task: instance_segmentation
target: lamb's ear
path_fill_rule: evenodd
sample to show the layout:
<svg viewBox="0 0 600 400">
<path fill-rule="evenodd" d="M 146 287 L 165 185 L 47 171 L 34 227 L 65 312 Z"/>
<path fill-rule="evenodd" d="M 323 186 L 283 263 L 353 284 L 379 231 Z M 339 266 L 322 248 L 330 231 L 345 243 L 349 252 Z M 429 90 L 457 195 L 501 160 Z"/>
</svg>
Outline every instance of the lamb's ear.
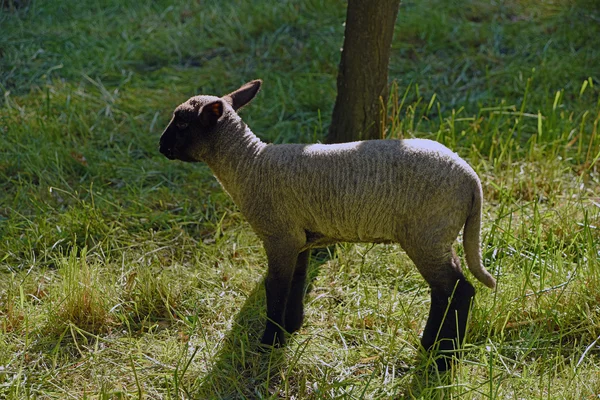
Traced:
<svg viewBox="0 0 600 400">
<path fill-rule="evenodd" d="M 223 99 L 229 103 L 236 111 L 244 106 L 248 103 L 255 97 L 259 90 L 263 81 L 259 79 L 247 83 L 235 91 L 223 97 Z"/>
<path fill-rule="evenodd" d="M 199 118 L 200 122 L 203 126 L 208 127 L 213 126 L 223 114 L 223 104 L 221 100 L 217 100 L 207 104 L 203 106 L 200 112 Z"/>
</svg>

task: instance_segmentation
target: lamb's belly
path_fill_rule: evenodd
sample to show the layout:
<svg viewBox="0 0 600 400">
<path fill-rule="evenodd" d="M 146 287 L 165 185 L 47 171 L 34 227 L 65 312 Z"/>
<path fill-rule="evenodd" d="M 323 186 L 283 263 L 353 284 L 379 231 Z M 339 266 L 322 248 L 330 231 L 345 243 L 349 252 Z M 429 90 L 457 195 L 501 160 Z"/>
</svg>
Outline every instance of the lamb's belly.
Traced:
<svg viewBox="0 0 600 400">
<path fill-rule="evenodd" d="M 397 241 L 398 237 L 397 232 L 404 214 L 404 204 L 395 193 L 396 189 L 387 185 L 378 185 L 368 188 L 350 186 L 335 190 L 326 188 L 318 191 L 312 191 L 312 198 L 299 202 L 298 209 L 304 209 L 304 227 L 307 232 L 307 242 L 315 246 L 337 242 L 368 242 L 377 243 Z M 311 193 L 307 187 L 306 192 Z"/>
<path fill-rule="evenodd" d="M 356 221 L 341 221 L 329 221 L 329 224 L 318 224 L 321 226 L 314 226 L 306 230 L 307 248 L 314 247 L 324 246 L 339 242 L 372 243 L 388 243 L 397 241 L 397 237 L 394 225 L 387 221 L 380 221 L 376 220 L 371 223 L 367 223 L 359 224 L 360 220 Z"/>
<path fill-rule="evenodd" d="M 302 250 L 305 250 L 311 248 L 328 246 L 333 244 L 341 242 L 364 243 L 390 243 L 398 241 L 392 238 L 377 236 L 371 236 L 367 237 L 363 236 L 356 236 L 334 237 L 324 235 L 318 232 L 306 231 L 307 240 L 305 245 Z"/>
</svg>

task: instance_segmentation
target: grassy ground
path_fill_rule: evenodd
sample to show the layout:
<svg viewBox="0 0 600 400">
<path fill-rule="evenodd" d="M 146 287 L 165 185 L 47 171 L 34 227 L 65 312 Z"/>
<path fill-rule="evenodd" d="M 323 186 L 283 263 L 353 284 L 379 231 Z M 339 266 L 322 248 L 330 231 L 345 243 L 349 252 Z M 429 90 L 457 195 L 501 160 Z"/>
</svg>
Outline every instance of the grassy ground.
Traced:
<svg viewBox="0 0 600 400">
<path fill-rule="evenodd" d="M 196 93 L 224 94 L 249 79 L 264 78 L 264 89 L 243 116 L 256 133 L 271 142 L 310 142 L 324 138 L 335 95 L 335 79 L 346 4 L 341 0 L 181 2 L 3 0 L 0 10 L 0 371 L 0 398 L 37 398 L 398 398 L 591 399 L 600 396 L 600 69 L 600 8 L 597 1 L 467 1 L 458 6 L 441 1 L 406 1 L 401 5 L 390 67 L 394 86 L 385 123 L 390 137 L 426 137 L 440 140 L 466 158 L 481 176 L 486 200 L 483 245 L 486 265 L 499 280 L 496 292 L 479 285 L 464 358 L 446 377 L 430 372 L 431 361 L 417 349 L 428 307 L 428 288 L 398 246 L 339 245 L 333 255 L 314 257 L 305 324 L 284 349 L 263 355 L 255 350 L 265 316 L 263 280 L 265 257 L 259 241 L 205 166 L 170 162 L 157 152 L 158 138 L 175 106 Z"/>
</svg>

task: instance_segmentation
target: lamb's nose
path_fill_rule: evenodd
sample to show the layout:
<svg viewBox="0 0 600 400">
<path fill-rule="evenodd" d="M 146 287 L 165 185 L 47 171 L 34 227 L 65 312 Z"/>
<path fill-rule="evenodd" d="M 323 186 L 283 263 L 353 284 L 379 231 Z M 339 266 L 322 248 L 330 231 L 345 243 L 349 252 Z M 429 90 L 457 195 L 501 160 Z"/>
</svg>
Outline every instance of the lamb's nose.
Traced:
<svg viewBox="0 0 600 400">
<path fill-rule="evenodd" d="M 159 147 L 159 151 L 165 156 L 170 159 L 174 159 L 174 157 L 172 149 L 168 147 L 162 145 Z"/>
</svg>

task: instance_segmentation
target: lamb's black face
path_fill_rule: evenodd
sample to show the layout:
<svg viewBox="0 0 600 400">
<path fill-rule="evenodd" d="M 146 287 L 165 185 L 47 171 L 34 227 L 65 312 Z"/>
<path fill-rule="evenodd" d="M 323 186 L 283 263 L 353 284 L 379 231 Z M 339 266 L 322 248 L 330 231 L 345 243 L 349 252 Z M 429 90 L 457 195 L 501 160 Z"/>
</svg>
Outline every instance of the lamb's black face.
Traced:
<svg viewBox="0 0 600 400">
<path fill-rule="evenodd" d="M 254 80 L 244 85 L 235 91 L 221 98 L 214 96 L 199 96 L 193 97 L 178 107 L 175 111 L 171 121 L 161 136 L 159 149 L 167 158 L 190 162 L 201 161 L 208 155 L 215 140 L 226 121 L 231 114 L 224 115 L 238 110 L 252 100 L 259 91 L 262 81 Z"/>
<path fill-rule="evenodd" d="M 176 111 L 171 121 L 163 133 L 160 140 L 160 152 L 170 159 L 179 159 L 183 161 L 194 161 L 187 156 L 186 148 L 189 150 L 192 133 L 195 127 L 194 121 L 190 113 L 185 113 Z"/>
<path fill-rule="evenodd" d="M 202 154 L 206 151 L 207 142 L 211 133 L 215 128 L 219 119 L 223 113 L 223 104 L 221 100 L 193 98 L 176 108 L 171 121 L 161 136 L 159 147 L 160 152 L 170 159 L 177 159 L 182 161 L 191 162 L 201 161 Z"/>
</svg>

